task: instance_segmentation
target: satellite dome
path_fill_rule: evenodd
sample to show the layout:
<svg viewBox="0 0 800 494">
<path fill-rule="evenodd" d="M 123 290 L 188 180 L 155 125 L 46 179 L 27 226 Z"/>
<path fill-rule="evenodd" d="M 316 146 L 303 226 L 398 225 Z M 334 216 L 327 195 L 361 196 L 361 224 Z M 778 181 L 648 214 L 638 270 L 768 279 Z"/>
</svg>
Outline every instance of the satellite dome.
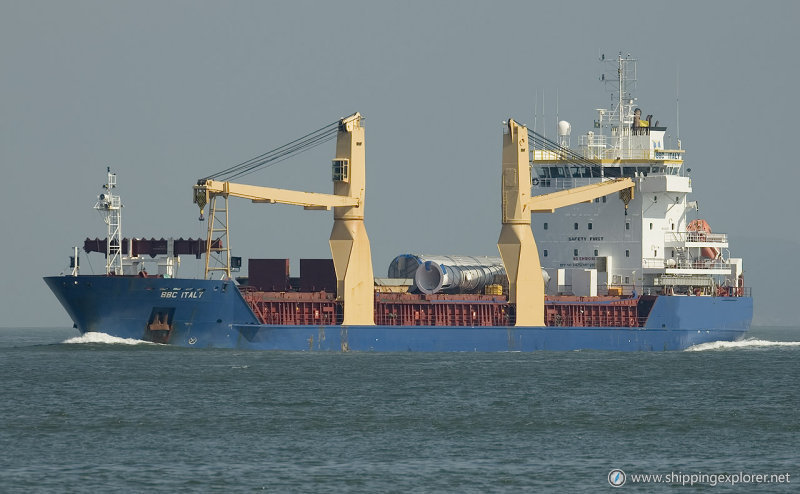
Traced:
<svg viewBox="0 0 800 494">
<path fill-rule="evenodd" d="M 566 136 L 570 135 L 571 131 L 571 126 L 569 122 L 563 120 L 558 122 L 558 135 L 561 136 Z"/>
</svg>

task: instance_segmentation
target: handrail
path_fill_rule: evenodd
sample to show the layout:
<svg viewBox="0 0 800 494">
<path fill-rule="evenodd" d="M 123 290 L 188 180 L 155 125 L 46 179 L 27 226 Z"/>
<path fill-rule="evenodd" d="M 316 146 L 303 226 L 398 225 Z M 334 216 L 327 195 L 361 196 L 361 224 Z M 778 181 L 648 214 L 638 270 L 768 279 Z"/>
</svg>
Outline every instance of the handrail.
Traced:
<svg viewBox="0 0 800 494">
<path fill-rule="evenodd" d="M 736 265 L 730 263 L 722 262 L 718 260 L 704 259 L 671 259 L 667 260 L 662 258 L 642 258 L 643 268 L 668 269 L 703 269 L 710 270 L 731 269 Z M 668 263 L 668 261 L 674 261 L 674 264 Z"/>
<path fill-rule="evenodd" d="M 697 243 L 728 243 L 728 239 L 727 234 L 721 233 L 711 233 L 692 231 L 679 231 L 674 232 L 665 232 L 665 242 L 673 242 L 686 243 L 690 242 Z"/>
</svg>

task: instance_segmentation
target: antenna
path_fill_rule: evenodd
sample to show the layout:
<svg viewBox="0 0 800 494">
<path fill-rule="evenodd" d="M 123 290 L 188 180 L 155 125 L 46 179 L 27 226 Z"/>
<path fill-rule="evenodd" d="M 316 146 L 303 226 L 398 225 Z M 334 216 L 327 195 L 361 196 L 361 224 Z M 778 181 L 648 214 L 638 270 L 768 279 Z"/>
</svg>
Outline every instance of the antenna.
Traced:
<svg viewBox="0 0 800 494">
<path fill-rule="evenodd" d="M 680 144 L 679 119 L 679 63 L 676 66 L 676 132 L 678 143 L 678 148 L 681 148 Z"/>
<path fill-rule="evenodd" d="M 625 82 L 625 74 L 623 62 L 622 54 L 620 51 L 618 61 L 618 87 L 619 85 L 618 94 L 618 120 L 621 128 L 624 122 L 623 115 L 623 94 Z"/>
<path fill-rule="evenodd" d="M 556 92 L 556 121 L 558 127 L 559 117 L 559 90 L 557 87 Z"/>
<path fill-rule="evenodd" d="M 546 139 L 546 127 L 547 129 L 546 122 L 546 110 L 544 100 L 544 89 L 542 92 L 542 107 L 543 111 L 542 115 L 543 129 L 543 135 Z"/>
</svg>

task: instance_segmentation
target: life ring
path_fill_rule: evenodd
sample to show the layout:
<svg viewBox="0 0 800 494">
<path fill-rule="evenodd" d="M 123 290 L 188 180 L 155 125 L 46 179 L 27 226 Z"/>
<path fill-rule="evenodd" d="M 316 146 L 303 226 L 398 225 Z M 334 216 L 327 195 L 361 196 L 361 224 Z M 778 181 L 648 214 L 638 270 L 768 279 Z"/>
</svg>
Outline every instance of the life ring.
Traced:
<svg viewBox="0 0 800 494">
<path fill-rule="evenodd" d="M 539 184 L 539 179 L 537 178 L 533 178 L 531 182 L 533 186 L 535 186 Z"/>
</svg>

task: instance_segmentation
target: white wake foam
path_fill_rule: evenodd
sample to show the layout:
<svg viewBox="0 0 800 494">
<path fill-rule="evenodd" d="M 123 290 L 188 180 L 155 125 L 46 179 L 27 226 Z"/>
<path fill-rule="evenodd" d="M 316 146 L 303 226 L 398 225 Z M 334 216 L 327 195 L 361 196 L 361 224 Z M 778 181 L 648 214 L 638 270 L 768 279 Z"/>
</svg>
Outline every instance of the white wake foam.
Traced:
<svg viewBox="0 0 800 494">
<path fill-rule="evenodd" d="M 774 347 L 787 347 L 800 346 L 800 342 L 794 341 L 773 341 L 754 339 L 747 339 L 738 341 L 717 341 L 699 344 L 687 348 L 686 351 L 701 351 L 716 350 L 739 349 L 755 348 Z"/>
<path fill-rule="evenodd" d="M 121 338 L 98 332 L 87 332 L 82 335 L 65 340 L 61 343 L 68 344 L 99 344 L 129 345 L 150 344 L 155 344 L 146 341 L 129 338 Z"/>
</svg>

